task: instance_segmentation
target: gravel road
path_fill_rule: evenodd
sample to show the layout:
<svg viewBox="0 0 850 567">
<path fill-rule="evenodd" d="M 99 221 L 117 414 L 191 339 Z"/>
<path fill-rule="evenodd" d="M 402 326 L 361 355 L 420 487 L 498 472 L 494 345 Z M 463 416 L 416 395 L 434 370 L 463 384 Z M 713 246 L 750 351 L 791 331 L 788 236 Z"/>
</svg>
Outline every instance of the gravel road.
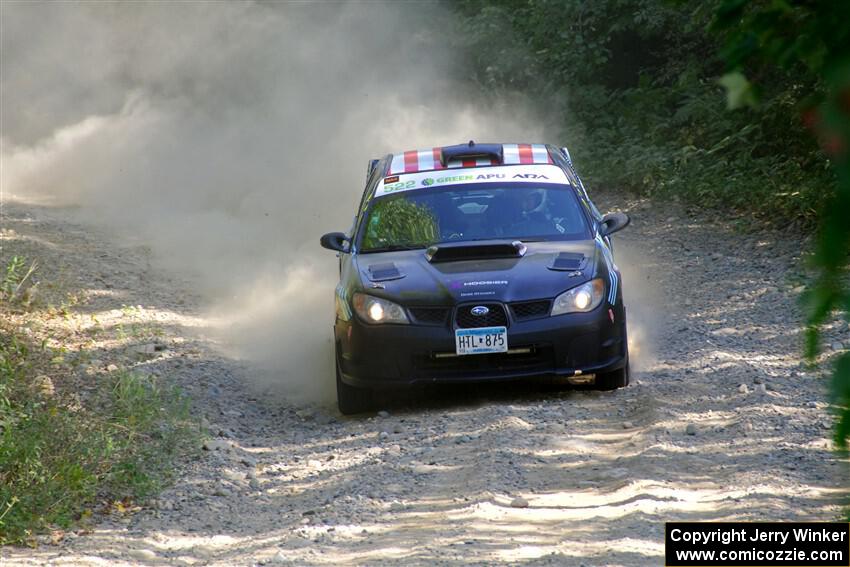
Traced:
<svg viewBox="0 0 850 567">
<path fill-rule="evenodd" d="M 252 365 L 228 358 L 204 335 L 203 298 L 192 296 L 190 284 L 151 268 L 148 249 L 68 220 L 62 211 L 10 203 L 4 213 L 4 243 L 41 260 L 87 291 L 68 324 L 83 329 L 93 313 L 103 325 L 133 322 L 158 327 L 163 349 L 104 349 L 103 366 L 112 360 L 173 379 L 193 395 L 196 412 L 211 432 L 197 458 L 182 464 L 175 484 L 137 513 L 104 516 L 87 533 L 68 533 L 35 549 L 7 548 L 0 550 L 3 565 L 326 565 L 490 565 L 506 561 L 527 565 L 661 565 L 665 520 L 830 520 L 839 517 L 848 485 L 847 464 L 832 454 L 824 379 L 800 363 L 801 319 L 797 305 L 805 270 L 800 237 L 779 232 L 745 234 L 699 210 L 608 196 L 605 200 L 632 212 L 633 224 L 616 238 L 616 253 L 623 272 L 636 367 L 629 388 L 613 392 L 554 391 L 527 385 L 443 389 L 389 404 L 377 414 L 345 419 L 332 408 L 295 406 L 247 388 Z M 828 330 L 826 358 L 850 345 L 847 326 L 838 322 Z"/>
</svg>

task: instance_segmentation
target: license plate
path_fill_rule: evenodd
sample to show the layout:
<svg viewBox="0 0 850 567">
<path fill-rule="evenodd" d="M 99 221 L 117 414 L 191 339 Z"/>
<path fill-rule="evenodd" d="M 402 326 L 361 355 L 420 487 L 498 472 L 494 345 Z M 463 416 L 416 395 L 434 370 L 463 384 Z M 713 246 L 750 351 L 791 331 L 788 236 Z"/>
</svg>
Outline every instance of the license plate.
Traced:
<svg viewBox="0 0 850 567">
<path fill-rule="evenodd" d="M 456 341 L 456 355 L 464 355 L 507 352 L 508 348 L 506 327 L 502 326 L 500 327 L 489 327 L 465 329 L 459 329 L 455 331 Z"/>
</svg>

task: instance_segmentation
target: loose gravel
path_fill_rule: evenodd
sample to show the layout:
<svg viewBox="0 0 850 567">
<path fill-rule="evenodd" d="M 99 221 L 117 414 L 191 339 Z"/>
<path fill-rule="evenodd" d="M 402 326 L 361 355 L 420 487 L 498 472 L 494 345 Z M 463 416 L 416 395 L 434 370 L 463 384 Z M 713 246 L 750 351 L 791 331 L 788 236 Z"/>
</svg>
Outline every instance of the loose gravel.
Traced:
<svg viewBox="0 0 850 567">
<path fill-rule="evenodd" d="M 344 419 L 333 408 L 297 406 L 269 399 L 248 387 L 252 366 L 223 356 L 204 335 L 203 299 L 188 292 L 190 285 L 151 268 L 144 247 L 115 243 L 113 236 L 67 221 L 61 211 L 12 204 L 4 214 L 6 237 L 40 255 L 60 255 L 70 275 L 91 291 L 74 316 L 102 313 L 123 321 L 122 304 L 142 306 L 131 315 L 165 330 L 155 343 L 97 363 L 129 365 L 173 379 L 193 396 L 196 413 L 210 432 L 197 458 L 181 465 L 177 482 L 137 513 L 104 515 L 90 530 L 44 539 L 37 549 L 6 548 L 0 551 L 3 565 L 356 565 L 490 565 L 506 561 L 530 565 L 657 565 L 662 563 L 664 521 L 829 520 L 839 518 L 848 483 L 846 463 L 833 454 L 824 377 L 801 363 L 802 321 L 797 304 L 806 276 L 801 237 L 779 232 L 746 233 L 703 212 L 606 194 L 604 201 L 632 212 L 633 224 L 617 237 L 615 253 L 623 273 L 635 362 L 631 386 L 615 392 L 565 391 L 529 384 L 444 388 L 396 400 L 376 414 Z M 838 321 L 827 330 L 825 360 L 850 346 L 848 327 Z"/>
</svg>

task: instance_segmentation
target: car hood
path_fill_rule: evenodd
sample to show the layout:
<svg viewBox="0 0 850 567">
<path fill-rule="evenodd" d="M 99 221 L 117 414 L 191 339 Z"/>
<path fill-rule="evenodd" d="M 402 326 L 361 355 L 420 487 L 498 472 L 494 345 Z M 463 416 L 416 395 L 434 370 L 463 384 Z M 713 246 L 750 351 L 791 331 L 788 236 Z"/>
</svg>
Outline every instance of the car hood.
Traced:
<svg viewBox="0 0 850 567">
<path fill-rule="evenodd" d="M 591 279 L 601 258 L 596 240 L 526 243 L 527 249 L 522 257 L 480 259 L 433 263 L 428 260 L 425 250 L 398 251 L 358 255 L 355 260 L 362 287 L 368 293 L 395 301 L 408 306 L 423 305 L 452 305 L 463 302 L 486 301 L 513 302 L 554 297 L 566 290 Z"/>
</svg>

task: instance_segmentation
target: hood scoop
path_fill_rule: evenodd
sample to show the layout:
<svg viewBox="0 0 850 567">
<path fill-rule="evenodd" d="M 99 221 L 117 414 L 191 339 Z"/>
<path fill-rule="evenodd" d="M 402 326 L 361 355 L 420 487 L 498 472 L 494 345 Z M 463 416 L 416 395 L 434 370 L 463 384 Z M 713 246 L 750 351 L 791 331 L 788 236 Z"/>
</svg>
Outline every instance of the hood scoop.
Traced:
<svg viewBox="0 0 850 567">
<path fill-rule="evenodd" d="M 519 241 L 483 240 L 482 241 L 449 243 L 443 243 L 429 247 L 426 251 L 426 259 L 431 263 L 507 258 L 520 258 L 526 253 L 527 249 L 526 245 Z"/>
<path fill-rule="evenodd" d="M 368 276 L 371 282 L 378 282 L 394 280 L 402 278 L 406 276 L 398 269 L 394 263 L 389 263 L 373 264 L 368 267 Z"/>
<path fill-rule="evenodd" d="M 548 267 L 550 270 L 559 271 L 577 271 L 583 269 L 587 262 L 587 258 L 584 254 L 567 252 L 562 252 L 556 256 Z"/>
</svg>

